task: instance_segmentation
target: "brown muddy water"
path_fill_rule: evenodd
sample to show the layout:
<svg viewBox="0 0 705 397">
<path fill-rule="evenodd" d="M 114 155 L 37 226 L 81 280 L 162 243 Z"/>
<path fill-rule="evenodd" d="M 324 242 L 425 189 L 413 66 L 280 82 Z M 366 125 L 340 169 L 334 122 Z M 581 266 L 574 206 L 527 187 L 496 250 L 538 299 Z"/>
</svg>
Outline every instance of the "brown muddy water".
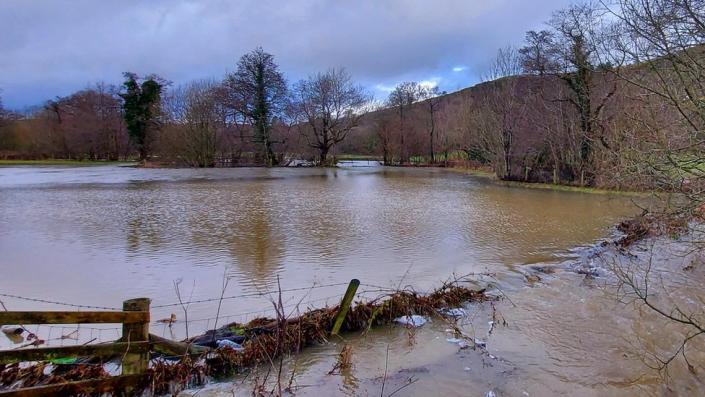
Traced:
<svg viewBox="0 0 705 397">
<path fill-rule="evenodd" d="M 496 286 L 494 293 L 507 296 L 495 304 L 496 315 L 507 321 L 488 334 L 493 309 L 489 303 L 468 306 L 470 317 L 459 321 L 464 329 L 487 343 L 489 355 L 449 343 L 448 325 L 438 318 L 412 333 L 400 327 L 379 328 L 366 336 L 344 336 L 353 349 L 353 368 L 338 375 L 328 375 L 343 341 L 312 348 L 286 363 L 289 370 L 295 368 L 296 395 L 380 395 L 384 383 L 384 395 L 484 395 L 491 390 L 498 396 L 605 396 L 699 394 L 698 379 L 676 368 L 668 383 L 647 368 L 629 334 L 659 340 L 660 322 L 616 301 L 599 281 L 571 271 L 579 262 L 589 266 L 593 244 L 609 236 L 616 221 L 635 212 L 631 197 L 562 192 L 501 186 L 484 179 L 436 169 L 352 168 L 330 169 L 142 169 L 115 166 L 81 167 L 0 167 L 0 293 L 94 306 L 119 307 L 125 298 L 152 297 L 154 320 L 176 314 L 178 321 L 171 329 L 155 322 L 152 332 L 179 340 L 186 335 L 183 312 L 177 303 L 174 282 L 179 282 L 183 300 L 207 300 L 188 306 L 190 335 L 213 327 L 220 297 L 224 279 L 229 280 L 222 300 L 218 324 L 272 314 L 269 292 L 280 282 L 286 307 L 292 311 L 336 303 L 350 278 L 359 278 L 368 297 L 376 287 L 412 286 L 423 292 L 456 274 L 485 273 L 478 281 Z M 254 374 L 209 385 L 198 395 L 250 395 Z M 116 328 L 80 327 L 76 343 L 93 339 L 110 340 L 120 335 Z M 9 309 L 67 309 L 59 305 L 5 297 L 0 298 Z M 72 343 L 58 338 L 73 331 L 71 327 L 37 327 L 37 331 L 53 344 Z M 535 270 L 544 266 L 557 269 L 549 274 Z M 0 348 L 11 346 L 9 340 L 1 340 Z"/>
</svg>

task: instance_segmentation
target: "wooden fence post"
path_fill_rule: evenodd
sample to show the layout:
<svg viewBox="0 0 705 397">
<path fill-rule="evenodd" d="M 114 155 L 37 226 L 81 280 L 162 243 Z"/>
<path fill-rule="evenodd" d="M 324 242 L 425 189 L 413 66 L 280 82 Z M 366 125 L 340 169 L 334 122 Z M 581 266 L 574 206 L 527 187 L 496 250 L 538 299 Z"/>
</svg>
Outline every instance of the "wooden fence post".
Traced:
<svg viewBox="0 0 705 397">
<path fill-rule="evenodd" d="M 360 283 L 359 279 L 352 279 L 349 284 L 340 305 L 339 310 L 335 318 L 334 324 L 331 331 L 331 335 L 337 335 L 341 328 L 348 311 L 353 300 Z"/>
<path fill-rule="evenodd" d="M 127 352 L 122 362 L 122 371 L 123 375 L 144 373 L 147 370 L 149 361 L 149 351 L 138 353 Z M 131 324 L 123 324 L 122 335 L 122 341 L 127 343 L 149 341 L 149 330 L 150 318 L 148 314 L 144 322 Z M 138 298 L 123 301 L 123 311 L 137 311 L 149 313 L 149 309 L 151 300 L 148 298 Z"/>
</svg>

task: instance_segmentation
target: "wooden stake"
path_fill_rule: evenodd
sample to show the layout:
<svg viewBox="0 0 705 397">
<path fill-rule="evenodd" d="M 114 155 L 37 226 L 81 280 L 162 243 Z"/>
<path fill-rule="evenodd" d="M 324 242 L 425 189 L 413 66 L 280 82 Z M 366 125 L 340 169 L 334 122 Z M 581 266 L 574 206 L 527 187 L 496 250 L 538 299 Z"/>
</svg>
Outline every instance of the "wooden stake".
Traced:
<svg viewBox="0 0 705 397">
<path fill-rule="evenodd" d="M 123 375 L 142 373 L 148 369 L 149 353 L 127 353 L 122 361 L 122 371 Z M 122 342 L 140 342 L 149 341 L 149 315 L 144 322 L 133 324 L 123 324 L 123 329 Z M 149 312 L 149 308 L 151 300 L 148 298 L 137 298 L 129 300 L 123 302 L 123 311 L 129 312 L 130 311 Z"/>
<path fill-rule="evenodd" d="M 341 328 L 345 318 L 348 312 L 360 283 L 359 279 L 352 279 L 349 284 L 342 300 L 340 306 L 338 313 L 336 314 L 334 324 L 331 331 L 331 335 L 337 335 Z"/>
</svg>

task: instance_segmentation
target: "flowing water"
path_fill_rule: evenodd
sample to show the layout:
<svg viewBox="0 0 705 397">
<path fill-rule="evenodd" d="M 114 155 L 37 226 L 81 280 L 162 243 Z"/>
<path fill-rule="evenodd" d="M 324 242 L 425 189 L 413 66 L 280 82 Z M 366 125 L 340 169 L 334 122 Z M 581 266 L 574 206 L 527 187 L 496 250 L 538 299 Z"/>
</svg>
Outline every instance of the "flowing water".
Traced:
<svg viewBox="0 0 705 397">
<path fill-rule="evenodd" d="M 152 297 L 153 319 L 176 314 L 178 322 L 171 328 L 154 323 L 152 332 L 179 339 L 212 327 L 215 321 L 243 321 L 272 313 L 268 293 L 281 284 L 285 307 L 317 307 L 336 303 L 351 278 L 361 279 L 363 292 L 381 286 L 411 286 L 423 292 L 455 274 L 486 273 L 507 297 L 494 306 L 507 323 L 488 335 L 489 304 L 469 307 L 474 316 L 463 325 L 486 341 L 493 358 L 448 343 L 444 323 L 435 321 L 417 331 L 410 342 L 407 330 L 393 327 L 376 330 L 366 337 L 348 336 L 354 352 L 354 369 L 339 375 L 328 375 L 339 347 L 335 343 L 311 349 L 296 359 L 298 395 L 319 394 L 379 395 L 383 382 L 388 394 L 412 379 L 417 379 L 395 395 L 483 395 L 490 389 L 501 395 L 600 395 L 667 394 L 670 389 L 648 371 L 623 335 L 636 324 L 630 312 L 581 275 L 566 270 L 530 278 L 539 266 L 573 263 L 595 242 L 608 236 L 614 223 L 636 211 L 629 197 L 510 187 L 459 173 L 444 170 L 371 167 L 328 169 L 146 169 L 112 166 L 89 167 L 0 167 L 0 293 L 94 306 L 119 307 L 125 298 Z M 0 298 L 9 309 L 66 309 L 59 305 L 4 297 Z M 83 328 L 79 340 L 116 338 L 120 330 Z M 184 327 L 182 306 L 177 305 L 176 284 L 184 301 L 204 300 L 188 306 L 189 328 Z M 210 386 L 212 393 L 229 395 L 233 382 Z M 52 340 L 71 329 L 37 329 Z M 685 390 L 695 387 L 686 381 Z"/>
</svg>

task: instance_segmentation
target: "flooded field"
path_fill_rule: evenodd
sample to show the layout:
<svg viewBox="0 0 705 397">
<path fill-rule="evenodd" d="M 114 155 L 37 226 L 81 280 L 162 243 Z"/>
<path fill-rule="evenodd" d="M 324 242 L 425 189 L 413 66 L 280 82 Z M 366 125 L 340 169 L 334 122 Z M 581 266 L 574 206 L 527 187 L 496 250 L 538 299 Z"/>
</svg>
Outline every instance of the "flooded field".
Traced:
<svg viewBox="0 0 705 397">
<path fill-rule="evenodd" d="M 119 307 L 125 298 L 152 297 L 153 318 L 183 317 L 174 286 L 178 284 L 184 300 L 201 301 L 188 306 L 190 335 L 213 327 L 220 295 L 231 297 L 222 301 L 218 321 L 243 321 L 272 312 L 267 294 L 281 284 L 285 306 L 302 308 L 336 304 L 350 278 L 359 278 L 365 288 L 407 286 L 426 291 L 455 274 L 482 273 L 507 296 L 495 305 L 496 314 L 508 321 L 488 334 L 493 312 L 491 304 L 473 305 L 463 326 L 486 342 L 492 357 L 448 343 L 447 326 L 437 320 L 417 330 L 410 341 L 409 331 L 396 327 L 378 329 L 366 336 L 347 336 L 354 352 L 354 368 L 341 375 L 328 375 L 340 346 L 339 342 L 313 348 L 288 364 L 297 368 L 297 395 L 319 394 L 378 395 L 383 382 L 389 393 L 415 379 L 395 395 L 483 395 L 491 389 L 499 396 L 591 395 L 668 395 L 670 388 L 644 366 L 625 334 L 642 323 L 591 279 L 566 269 L 586 256 L 587 247 L 608 236 L 617 220 L 636 212 L 630 197 L 562 192 L 501 186 L 483 179 L 437 169 L 342 168 L 338 169 L 142 169 L 112 166 L 78 168 L 46 167 L 0 167 L 0 293 L 94 306 Z M 7 309 L 60 309 L 59 305 L 2 297 Z M 209 393 L 230 395 L 234 386 L 249 396 L 248 379 L 209 386 Z M 151 332 L 178 339 L 187 335 L 182 320 L 171 329 L 155 323 Z M 117 337 L 117 329 L 83 331 L 82 340 Z M 697 390 L 697 383 L 677 380 L 677 390 Z M 559 264 L 557 272 L 537 274 L 534 268 Z"/>
</svg>

